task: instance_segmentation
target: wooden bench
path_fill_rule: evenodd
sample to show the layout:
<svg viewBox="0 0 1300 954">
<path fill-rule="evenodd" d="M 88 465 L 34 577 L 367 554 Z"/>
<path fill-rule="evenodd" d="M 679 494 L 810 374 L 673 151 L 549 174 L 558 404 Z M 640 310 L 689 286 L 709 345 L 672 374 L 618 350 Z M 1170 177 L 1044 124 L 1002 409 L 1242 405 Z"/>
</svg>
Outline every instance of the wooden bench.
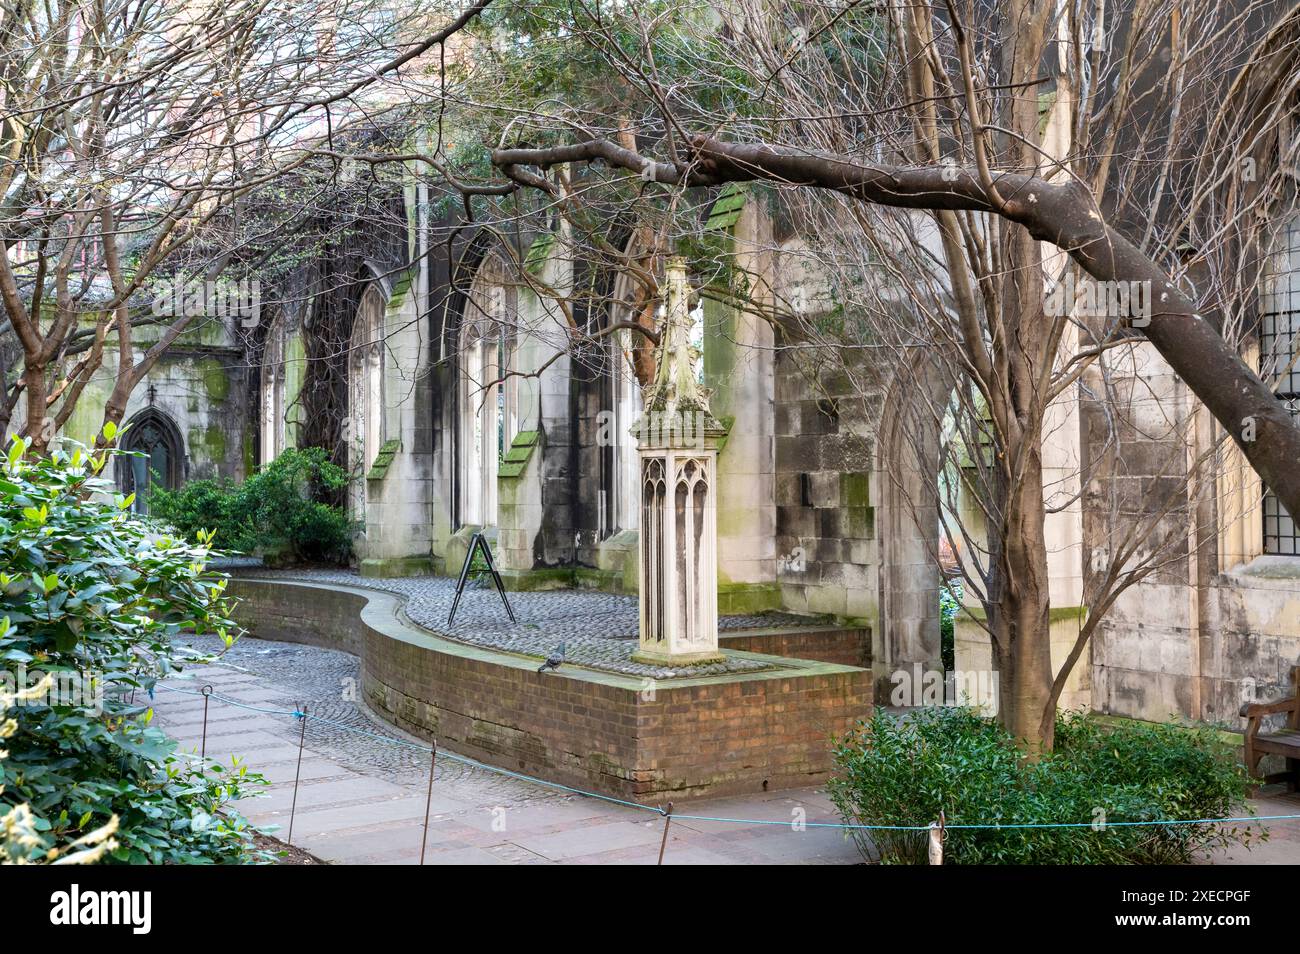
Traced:
<svg viewBox="0 0 1300 954">
<path fill-rule="evenodd" d="M 1269 703 L 1243 705 L 1239 714 L 1248 719 L 1244 745 L 1245 761 L 1251 776 L 1265 782 L 1288 782 L 1288 791 L 1296 791 L 1300 781 L 1300 665 L 1291 669 L 1292 693 L 1290 697 Z M 1265 754 L 1280 755 L 1286 759 L 1287 771 L 1267 776 L 1259 775 L 1259 762 Z M 1263 717 L 1282 713 L 1287 713 L 1286 727 L 1276 732 L 1260 734 Z"/>
</svg>

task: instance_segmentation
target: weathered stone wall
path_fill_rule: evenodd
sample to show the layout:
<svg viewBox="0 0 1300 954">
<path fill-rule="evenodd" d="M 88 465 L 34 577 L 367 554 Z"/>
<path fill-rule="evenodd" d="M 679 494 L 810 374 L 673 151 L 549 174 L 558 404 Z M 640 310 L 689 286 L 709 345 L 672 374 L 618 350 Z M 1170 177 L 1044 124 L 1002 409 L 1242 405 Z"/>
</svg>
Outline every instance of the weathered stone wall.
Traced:
<svg viewBox="0 0 1300 954">
<path fill-rule="evenodd" d="M 237 615 L 254 635 L 340 649 L 360 654 L 365 700 L 384 717 L 451 750 L 516 771 L 615 796 L 649 800 L 743 793 L 823 782 L 831 768 L 831 743 L 871 709 L 871 675 L 866 669 L 820 662 L 789 660 L 778 670 L 726 677 L 663 680 L 648 688 L 642 679 L 573 668 L 539 675 L 535 661 L 449 641 L 404 624 L 397 617 L 398 600 L 392 595 L 306 585 L 236 579 L 230 591 L 242 599 Z"/>
<path fill-rule="evenodd" d="M 705 385 L 711 389 L 711 412 L 729 428 L 717 459 L 717 532 L 718 608 L 721 613 L 756 612 L 781 606 L 782 596 L 778 583 L 775 503 L 775 453 L 773 428 L 774 368 L 774 337 L 771 325 L 751 310 L 706 294 L 703 301 L 703 369 Z M 734 294 L 738 291 L 759 307 L 772 307 L 769 277 L 777 271 L 778 256 L 772 239 L 772 224 L 763 203 L 750 199 L 733 212 L 724 211 L 745 195 L 740 193 L 720 198 L 710 219 L 714 229 L 726 233 L 731 244 Z"/>
<path fill-rule="evenodd" d="M 417 276 L 412 272 L 401 272 L 390 281 L 380 281 L 385 290 L 383 448 L 378 459 L 365 477 L 365 531 L 355 544 L 363 576 L 397 576 L 430 572 L 430 533 L 434 480 L 429 374 L 424 358 L 428 351 L 427 329 L 420 320 Z"/>
<path fill-rule="evenodd" d="M 138 385 L 128 401 L 123 423 L 151 407 L 165 415 L 176 427 L 184 444 L 183 480 L 223 476 L 240 480 L 255 467 L 256 403 L 257 370 L 250 368 L 234 322 L 217 318 L 196 318 Z M 118 364 L 115 344 L 106 347 L 104 364 L 84 390 L 63 433 L 74 440 L 91 445 L 102 425 L 104 406 L 111 391 Z M 158 328 L 142 327 L 133 338 L 137 359 L 157 341 Z"/>
<path fill-rule="evenodd" d="M 875 622 L 879 563 L 871 482 L 875 413 L 842 376 L 829 374 L 814 379 L 792 351 L 779 351 L 775 371 L 776 521 L 777 570 L 785 608 L 798 612 L 823 613 L 870 624 Z"/>
<path fill-rule="evenodd" d="M 806 659 L 858 667 L 871 667 L 871 635 L 869 629 L 862 627 L 829 627 L 733 632 L 719 632 L 719 646 L 724 649 L 759 653 L 789 658 Z"/>
<path fill-rule="evenodd" d="M 1186 482 L 1187 462 L 1206 441 L 1185 388 L 1148 345 L 1137 345 L 1127 363 L 1117 389 L 1125 398 L 1113 452 L 1101 454 L 1109 425 L 1096 407 L 1084 404 L 1084 450 L 1102 458 L 1102 472 L 1085 487 L 1084 530 L 1090 558 L 1085 573 L 1089 583 L 1106 564 L 1114 535 L 1144 520 L 1155 528 L 1145 532 L 1143 556 L 1157 551 L 1161 556 L 1151 576 L 1124 592 L 1099 626 L 1090 654 L 1094 709 L 1111 714 L 1154 720 L 1176 717 L 1238 724 L 1241 703 L 1270 699 L 1285 691 L 1290 667 L 1300 663 L 1300 558 L 1260 556 L 1261 536 L 1257 482 L 1251 499 L 1244 501 L 1222 467 L 1205 471 L 1208 498 L 1197 498 Z"/>
</svg>

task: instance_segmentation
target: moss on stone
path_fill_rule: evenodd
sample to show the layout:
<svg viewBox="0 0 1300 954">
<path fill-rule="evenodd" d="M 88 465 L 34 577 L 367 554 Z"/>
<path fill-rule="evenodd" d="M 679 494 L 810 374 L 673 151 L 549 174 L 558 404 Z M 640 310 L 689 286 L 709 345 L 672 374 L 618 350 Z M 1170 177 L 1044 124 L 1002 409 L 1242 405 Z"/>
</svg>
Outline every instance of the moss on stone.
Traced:
<svg viewBox="0 0 1300 954">
<path fill-rule="evenodd" d="M 845 473 L 840 476 L 840 506 L 847 508 L 866 508 L 870 506 L 870 482 L 868 473 Z"/>
<path fill-rule="evenodd" d="M 432 568 L 429 556 L 416 555 L 406 557 L 371 559 L 361 560 L 358 571 L 362 577 L 379 578 L 427 576 Z"/>
<path fill-rule="evenodd" d="M 1071 620 L 1085 621 L 1089 610 L 1086 606 L 1054 606 L 1049 609 L 1049 623 Z M 987 620 L 987 615 L 982 606 L 963 606 L 958 609 L 958 615 L 968 617 L 973 620 L 983 622 Z"/>
<path fill-rule="evenodd" d="M 218 464 L 225 460 L 228 447 L 227 434 L 222 427 L 214 423 L 205 428 L 193 427 L 189 429 L 187 437 L 188 450 L 192 458 L 197 462 L 207 462 Z"/>
<path fill-rule="evenodd" d="M 229 375 L 225 366 L 215 358 L 208 357 L 200 359 L 197 363 L 197 368 L 207 396 L 215 403 L 224 402 L 230 395 L 231 387 Z"/>
<path fill-rule="evenodd" d="M 527 464 L 539 442 L 539 433 L 534 430 L 518 432 L 513 439 L 510 447 L 498 467 L 498 478 L 512 479 L 522 476 Z"/>
<path fill-rule="evenodd" d="M 525 570 L 499 569 L 507 590 L 520 592 L 562 589 L 572 587 L 575 582 L 575 567 L 539 567 Z"/>
<path fill-rule="evenodd" d="M 780 608 L 782 604 L 781 590 L 779 583 L 739 583 L 725 582 L 720 579 L 718 584 L 717 603 L 719 615 L 745 615 L 764 612 Z"/>
<path fill-rule="evenodd" d="M 746 200 L 746 194 L 743 186 L 729 182 L 723 189 L 711 208 L 704 227 L 709 230 L 727 230 L 733 228 L 737 223 Z"/>
<path fill-rule="evenodd" d="M 875 535 L 874 520 L 874 508 L 862 506 L 850 506 L 843 511 L 849 538 L 873 540 Z"/>
<path fill-rule="evenodd" d="M 401 448 L 400 440 L 390 439 L 382 444 L 370 469 L 367 474 L 367 479 L 371 481 L 382 481 L 386 475 L 393 461 Z"/>
<path fill-rule="evenodd" d="M 555 241 L 556 235 L 551 232 L 545 232 L 537 237 L 530 246 L 525 255 L 524 263 L 526 270 L 538 275 L 544 267 Z"/>
</svg>

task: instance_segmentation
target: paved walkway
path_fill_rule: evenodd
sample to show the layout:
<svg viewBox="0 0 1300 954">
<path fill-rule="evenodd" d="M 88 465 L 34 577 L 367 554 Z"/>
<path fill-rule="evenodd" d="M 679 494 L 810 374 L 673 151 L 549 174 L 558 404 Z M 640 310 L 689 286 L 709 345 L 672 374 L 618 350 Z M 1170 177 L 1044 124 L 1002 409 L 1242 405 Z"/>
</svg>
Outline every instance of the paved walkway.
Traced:
<svg viewBox="0 0 1300 954">
<path fill-rule="evenodd" d="M 632 662 L 638 628 L 638 598 L 589 590 L 513 592 L 508 597 L 519 622 L 511 624 L 494 587 L 467 587 L 458 609 L 454 626 L 446 625 L 455 594 L 456 581 L 445 577 L 370 578 L 347 570 L 267 570 L 259 568 L 237 570 L 238 576 L 279 580 L 300 580 L 382 590 L 405 597 L 404 612 L 412 622 L 442 636 L 467 643 L 544 659 L 564 640 L 568 663 L 602 670 L 661 679 L 726 673 L 767 668 L 763 662 L 735 656 L 715 665 L 669 668 Z M 729 631 L 826 625 L 823 618 L 774 612 L 719 617 L 719 630 Z"/>
<path fill-rule="evenodd" d="M 658 815 L 564 792 L 440 757 L 434 785 L 425 864 L 656 863 L 664 821 Z M 428 781 L 428 757 L 426 753 L 353 733 L 308 718 L 292 844 L 333 863 L 418 864 Z M 207 682 L 220 694 L 257 708 L 292 709 L 305 702 L 310 713 L 395 740 L 414 740 L 357 706 L 357 660 L 349 654 L 299 645 L 246 638 L 217 663 L 188 670 L 192 678 L 165 683 L 187 693 L 159 690 L 154 700 L 157 722 L 187 749 L 199 748 L 204 700 L 194 693 Z M 807 789 L 738 798 L 691 802 L 690 814 L 780 821 L 780 825 L 745 825 L 677 820 L 671 826 L 664 864 L 727 864 L 750 863 L 852 864 L 862 858 L 840 831 L 810 828 L 795 831 L 792 820 L 838 820 L 828 799 L 819 791 Z M 214 700 L 209 704 L 207 755 L 227 761 L 235 753 L 270 780 L 269 796 L 241 801 L 238 809 L 259 826 L 278 825 L 281 840 L 288 834 L 300 723 L 291 717 L 237 708 Z M 199 649 L 214 651 L 212 643 L 196 640 Z"/>
<path fill-rule="evenodd" d="M 217 693 L 255 708 L 292 709 L 303 704 L 322 721 L 308 719 L 292 842 L 333 863 L 418 864 L 428 778 L 426 753 L 347 730 L 342 725 L 397 741 L 419 741 L 373 716 L 355 701 L 359 694 L 357 659 L 347 653 L 246 637 L 216 663 L 187 670 L 190 677 L 165 683 L 186 692 L 158 691 L 154 702 L 158 722 L 187 749 L 198 750 L 202 726 L 203 698 L 192 694 L 207 682 Z M 440 757 L 435 777 L 426 864 L 539 864 L 552 863 L 654 864 L 663 830 L 661 816 L 573 794 Z M 782 822 L 772 825 L 676 820 L 671 825 L 665 864 L 853 864 L 863 860 L 850 841 L 835 829 L 796 828 L 791 821 L 838 821 L 832 805 L 821 790 L 805 789 L 689 803 L 681 809 L 691 814 Z M 293 717 L 253 711 L 213 701 L 208 714 L 207 753 L 224 761 L 237 754 L 271 782 L 268 796 L 240 802 L 239 809 L 258 826 L 279 826 L 278 837 L 287 836 L 300 725 Z M 1300 820 L 1269 821 L 1270 839 L 1250 850 L 1239 848 L 1208 861 L 1223 864 L 1300 864 Z M 1259 815 L 1300 814 L 1300 795 L 1269 794 L 1253 802 Z M 216 652 L 215 640 L 198 639 L 194 645 L 205 652 Z"/>
</svg>

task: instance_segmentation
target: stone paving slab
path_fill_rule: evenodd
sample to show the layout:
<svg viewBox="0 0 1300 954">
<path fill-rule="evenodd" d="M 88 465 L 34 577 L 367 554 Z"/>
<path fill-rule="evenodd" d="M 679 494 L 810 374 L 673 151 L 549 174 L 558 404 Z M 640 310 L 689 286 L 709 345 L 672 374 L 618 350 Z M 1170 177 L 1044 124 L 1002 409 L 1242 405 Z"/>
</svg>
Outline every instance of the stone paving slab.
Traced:
<svg viewBox="0 0 1300 954">
<path fill-rule="evenodd" d="M 655 863 L 663 827 L 662 817 L 600 800 L 580 797 L 457 762 L 440 760 L 436 772 L 425 864 Z M 425 811 L 428 763 L 423 753 L 385 745 L 375 739 L 314 731 L 309 716 L 294 826 L 294 843 L 333 863 L 418 864 Z M 331 716 L 379 735 L 417 742 L 350 701 L 337 699 L 338 673 L 357 663 L 350 655 L 312 647 L 259 641 L 255 658 L 248 649 L 196 672 L 222 696 L 244 703 L 256 695 L 260 707 L 293 709 L 293 697 L 308 703 L 311 712 L 330 706 Z M 276 826 L 279 837 L 287 835 L 300 725 L 294 717 L 239 709 L 240 718 L 215 729 L 212 717 L 226 705 L 214 697 L 209 709 L 208 754 L 227 762 L 233 752 L 276 782 L 266 796 L 244 800 L 238 806 L 255 824 Z M 767 858 L 762 852 L 728 849 L 709 834 L 677 823 L 670 828 L 669 852 L 681 853 L 674 863 L 743 863 Z M 154 699 L 157 722 L 186 748 L 197 747 L 202 727 L 202 699 L 160 689 Z M 783 794 L 767 809 L 759 807 L 776 795 L 756 796 L 754 810 L 788 814 L 790 805 L 806 802 L 809 811 L 821 811 L 822 797 L 811 790 Z M 238 666 L 261 665 L 268 674 L 251 678 L 225 663 Z M 716 804 L 730 813 L 750 804 L 744 799 L 726 799 Z M 842 864 L 859 862 L 857 852 L 846 844 L 837 860 Z M 785 847 L 772 853 L 796 864 L 806 860 Z M 819 863 L 823 852 L 809 840 L 810 862 Z M 194 679 L 167 684 L 193 692 Z"/>
<path fill-rule="evenodd" d="M 518 622 L 511 624 L 494 589 L 467 588 L 459 607 L 454 625 L 446 625 L 455 595 L 456 581 L 443 577 L 372 578 L 347 570 L 270 570 L 258 568 L 234 568 L 237 578 L 345 586 L 389 592 L 405 597 L 404 612 L 411 622 L 437 635 L 478 646 L 545 659 L 563 641 L 568 663 L 600 670 L 663 679 L 727 674 L 768 669 L 768 663 L 729 654 L 723 663 L 685 667 L 665 667 L 633 662 L 638 626 L 638 598 L 589 590 L 569 590 L 509 593 L 509 598 Z M 719 617 L 719 630 L 731 632 L 749 630 L 825 626 L 825 618 L 775 612 Z"/>
<path fill-rule="evenodd" d="M 437 764 L 425 864 L 655 864 L 663 829 L 662 817 L 604 801 L 584 798 L 447 759 Z M 309 717 L 293 841 L 328 862 L 351 864 L 418 864 L 429 767 L 425 753 L 332 729 L 328 733 L 312 727 Z M 855 864 L 862 860 L 855 846 L 838 829 L 793 829 L 791 821 L 837 821 L 834 811 L 823 790 L 801 789 L 683 803 L 678 814 L 752 820 L 747 824 L 676 817 L 670 827 L 666 864 Z M 293 708 L 295 698 L 343 723 L 387 738 L 419 743 L 339 694 L 339 676 L 356 677 L 357 660 L 344 652 L 258 640 L 254 651 L 242 642 L 220 662 L 196 670 L 220 695 L 265 708 Z M 240 716 L 214 732 L 213 715 L 232 711 L 214 698 L 209 709 L 208 755 L 228 763 L 233 752 L 275 782 L 267 798 L 248 799 L 238 806 L 254 823 L 277 826 L 280 838 L 287 834 L 300 727 L 294 717 L 239 709 Z M 1272 839 L 1254 850 L 1236 849 L 1205 861 L 1219 864 L 1300 863 L 1300 820 L 1266 821 Z M 154 700 L 157 722 L 187 749 L 197 749 L 202 726 L 202 699 L 159 689 Z M 1300 814 L 1300 796 L 1272 793 L 1253 801 L 1259 815 Z M 193 679 L 168 684 L 194 692 Z"/>
</svg>

